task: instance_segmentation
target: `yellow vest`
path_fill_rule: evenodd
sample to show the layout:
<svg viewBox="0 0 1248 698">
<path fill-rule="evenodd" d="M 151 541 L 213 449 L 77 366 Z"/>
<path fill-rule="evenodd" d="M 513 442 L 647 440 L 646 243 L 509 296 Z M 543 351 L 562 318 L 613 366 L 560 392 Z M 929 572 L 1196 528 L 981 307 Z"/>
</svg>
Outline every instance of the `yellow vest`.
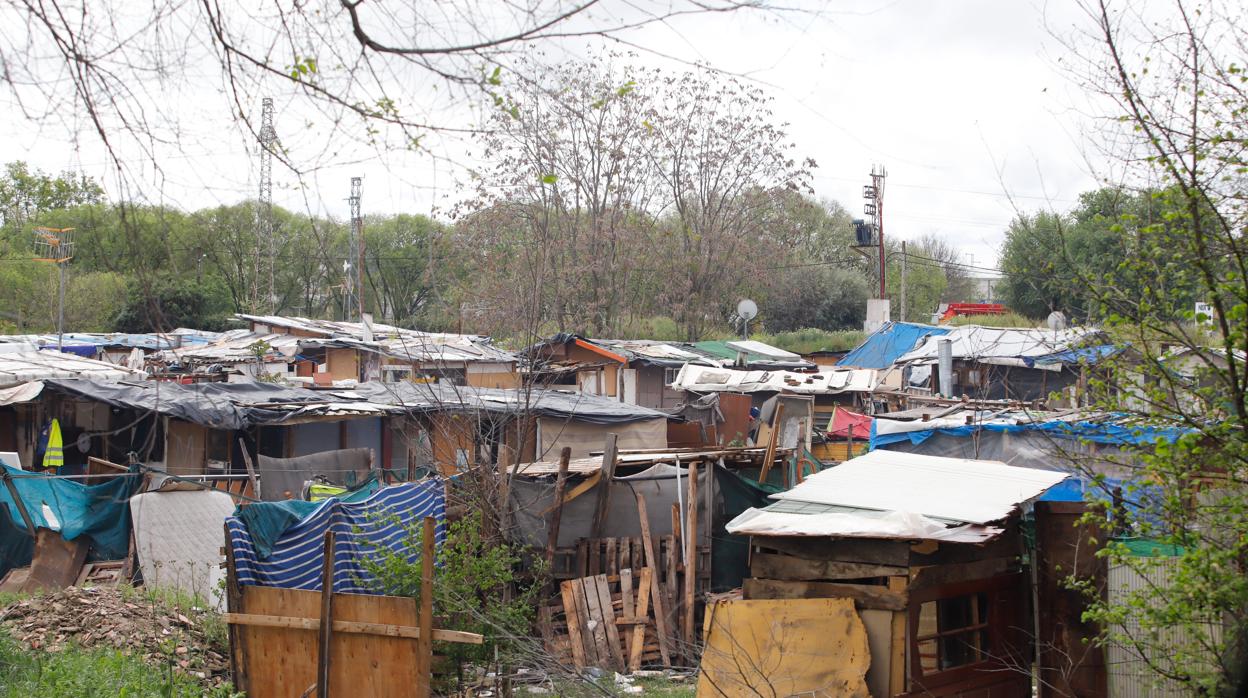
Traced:
<svg viewBox="0 0 1248 698">
<path fill-rule="evenodd" d="M 42 463 L 44 468 L 58 468 L 64 465 L 63 444 L 62 436 L 58 420 L 54 418 L 51 423 L 46 449 Z"/>
</svg>

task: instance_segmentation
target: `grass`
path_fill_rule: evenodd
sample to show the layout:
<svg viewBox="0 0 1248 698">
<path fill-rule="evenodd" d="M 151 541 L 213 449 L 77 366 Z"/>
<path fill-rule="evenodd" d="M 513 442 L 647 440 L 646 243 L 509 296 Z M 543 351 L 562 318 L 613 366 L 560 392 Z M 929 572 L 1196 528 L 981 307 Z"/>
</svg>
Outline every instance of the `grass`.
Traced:
<svg viewBox="0 0 1248 698">
<path fill-rule="evenodd" d="M 1045 327 L 1044 321 L 1029 318 L 1012 312 L 1001 315 L 990 315 L 958 316 L 945 323 L 940 324 L 950 326 L 957 326 L 976 325 L 999 328 L 1030 328 Z"/>
<path fill-rule="evenodd" d="M 91 698 L 107 696 L 121 698 L 189 698 L 203 695 L 219 698 L 235 695 L 227 687 L 207 692 L 199 682 L 174 672 L 171 666 L 156 668 L 139 657 L 112 649 L 86 649 L 71 647 L 56 653 L 23 650 L 8 633 L 0 629 L 0 696 L 15 698 L 33 696 L 57 696 L 61 698 Z"/>
<path fill-rule="evenodd" d="M 663 677 L 640 677 L 633 680 L 634 684 L 644 689 L 644 696 L 659 696 L 667 698 L 693 698 L 696 694 L 696 677 L 691 677 L 680 683 L 675 682 Z"/>
<path fill-rule="evenodd" d="M 804 328 L 798 330 L 773 334 L 755 334 L 751 338 L 794 353 L 804 354 L 816 351 L 848 351 L 859 345 L 865 337 L 863 332 L 856 330 L 829 331 L 813 328 Z"/>
</svg>

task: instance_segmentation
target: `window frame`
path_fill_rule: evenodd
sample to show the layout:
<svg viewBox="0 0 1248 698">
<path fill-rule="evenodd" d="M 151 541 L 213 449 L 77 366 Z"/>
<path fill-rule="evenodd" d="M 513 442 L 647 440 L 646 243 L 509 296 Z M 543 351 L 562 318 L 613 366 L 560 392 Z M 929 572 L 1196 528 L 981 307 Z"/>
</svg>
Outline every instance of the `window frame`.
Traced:
<svg viewBox="0 0 1248 698">
<path fill-rule="evenodd" d="M 1011 600 L 1020 604 L 1025 602 L 1017 592 L 1028 582 L 1020 571 L 983 579 L 913 590 L 910 595 L 907 630 L 907 672 L 909 691 L 930 690 L 938 687 L 974 679 L 986 673 L 996 673 L 1002 665 L 1002 657 L 1009 653 L 1011 617 L 1019 614 L 1024 609 L 1016 608 L 1011 612 L 1007 607 Z M 954 667 L 924 672 L 919 654 L 919 624 L 922 605 L 927 602 L 972 595 L 981 592 L 987 595 L 987 617 L 974 627 L 968 626 L 949 631 L 945 635 L 959 634 L 970 631 L 983 633 L 983 659 Z M 929 634 L 921 636 L 925 641 L 935 636 Z"/>
</svg>

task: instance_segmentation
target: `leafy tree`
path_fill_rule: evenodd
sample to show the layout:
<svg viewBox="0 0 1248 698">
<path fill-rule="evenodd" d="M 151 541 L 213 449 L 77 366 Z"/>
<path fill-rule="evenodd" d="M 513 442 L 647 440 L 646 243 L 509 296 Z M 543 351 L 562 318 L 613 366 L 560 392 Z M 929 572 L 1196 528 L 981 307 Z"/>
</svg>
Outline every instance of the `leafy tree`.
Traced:
<svg viewBox="0 0 1248 698">
<path fill-rule="evenodd" d="M 32 171 L 24 161 L 15 161 L 7 164 L 0 179 L 0 224 L 8 236 L 23 232 L 21 228 L 44 212 L 103 202 L 104 191 L 95 181 L 82 174 L 67 172 L 54 177 L 38 170 Z"/>
<path fill-rule="evenodd" d="M 225 289 L 210 282 L 198 283 L 191 279 L 161 279 L 148 286 L 135 283 L 131 286 L 129 296 L 125 305 L 117 315 L 114 325 L 117 331 L 132 333 L 165 332 L 181 327 L 188 327 L 215 331 L 225 329 L 230 305 Z"/>
<path fill-rule="evenodd" d="M 1244 26 L 1215 7 L 1178 2 L 1147 16 L 1102 0 L 1092 0 L 1084 6 L 1096 26 L 1094 51 L 1081 39 L 1072 40 L 1073 56 L 1088 56 L 1075 70 L 1079 80 L 1115 106 L 1108 116 L 1123 127 L 1105 140 L 1122 149 L 1111 151 L 1132 179 L 1158 185 L 1127 197 L 1125 208 L 1103 192 L 1082 199 L 1079 213 L 1054 222 L 1048 245 L 1036 247 L 1037 259 L 1061 259 L 1061 284 L 1043 296 L 1052 304 L 1077 302 L 1102 319 L 1107 330 L 1133 349 L 1100 386 L 1102 409 L 1133 412 L 1137 423 L 1178 426 L 1185 435 L 1126 449 L 1131 476 L 1120 501 L 1108 500 L 1100 525 L 1154 539 L 1173 554 L 1164 560 L 1135 557 L 1122 545 L 1108 545 L 1103 553 L 1110 564 L 1136 571 L 1151 580 L 1107 600 L 1093 593 L 1085 618 L 1101 627 L 1101 641 L 1141 656 L 1147 669 L 1190 696 L 1242 695 L 1248 687 L 1248 391 L 1248 323 L 1248 254 L 1243 154 L 1248 143 L 1248 106 L 1239 49 L 1248 41 Z M 1108 239 L 1077 240 L 1080 223 Z M 1188 302 L 1208 301 L 1213 312 L 1197 317 Z"/>
</svg>

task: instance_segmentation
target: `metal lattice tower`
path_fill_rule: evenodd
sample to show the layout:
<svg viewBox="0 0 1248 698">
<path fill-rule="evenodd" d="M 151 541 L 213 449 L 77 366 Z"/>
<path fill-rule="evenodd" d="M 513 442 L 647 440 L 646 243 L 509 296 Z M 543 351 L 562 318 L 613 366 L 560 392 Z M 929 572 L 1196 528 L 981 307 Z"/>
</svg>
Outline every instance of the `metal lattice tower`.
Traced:
<svg viewBox="0 0 1248 698">
<path fill-rule="evenodd" d="M 864 186 L 863 195 L 867 202 L 864 206 L 864 211 L 875 234 L 875 243 L 878 247 L 878 259 L 877 263 L 879 290 L 879 298 L 886 298 L 886 254 L 884 237 L 883 210 L 885 180 L 887 176 L 885 168 L 881 165 L 873 165 L 871 173 L 872 184 Z"/>
<path fill-rule="evenodd" d="M 267 271 L 268 297 L 266 305 L 270 312 L 276 312 L 275 273 L 276 264 L 275 260 L 276 248 L 272 206 L 272 169 L 274 152 L 280 147 L 274 124 L 274 106 L 272 98 L 262 98 L 262 111 L 258 139 L 260 147 L 260 171 L 256 226 L 258 239 L 255 270 L 255 282 L 253 286 L 253 305 L 258 310 L 260 306 L 258 290 Z M 267 256 L 262 255 L 262 250 L 267 251 Z"/>
<path fill-rule="evenodd" d="M 363 292 L 363 265 L 364 251 L 361 206 L 362 177 L 351 177 L 351 193 L 349 198 L 350 214 L 350 246 L 348 258 L 344 264 L 345 281 L 344 288 L 344 318 L 350 320 L 353 316 L 362 321 L 364 305 Z"/>
</svg>

